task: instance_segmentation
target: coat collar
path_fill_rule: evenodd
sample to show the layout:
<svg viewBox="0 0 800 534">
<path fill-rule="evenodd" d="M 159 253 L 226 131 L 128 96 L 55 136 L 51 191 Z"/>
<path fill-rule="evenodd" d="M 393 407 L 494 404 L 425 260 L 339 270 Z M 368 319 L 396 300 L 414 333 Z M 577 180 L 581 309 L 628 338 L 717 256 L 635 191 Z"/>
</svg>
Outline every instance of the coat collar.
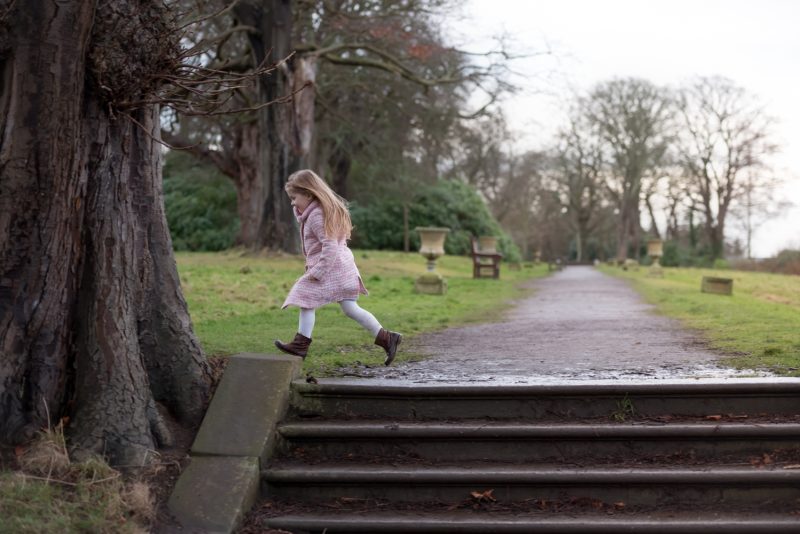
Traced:
<svg viewBox="0 0 800 534">
<path fill-rule="evenodd" d="M 305 209 L 301 215 L 294 207 L 294 212 L 297 219 L 300 223 L 305 223 L 308 217 L 313 210 L 319 208 L 319 203 L 314 199 Z"/>
</svg>

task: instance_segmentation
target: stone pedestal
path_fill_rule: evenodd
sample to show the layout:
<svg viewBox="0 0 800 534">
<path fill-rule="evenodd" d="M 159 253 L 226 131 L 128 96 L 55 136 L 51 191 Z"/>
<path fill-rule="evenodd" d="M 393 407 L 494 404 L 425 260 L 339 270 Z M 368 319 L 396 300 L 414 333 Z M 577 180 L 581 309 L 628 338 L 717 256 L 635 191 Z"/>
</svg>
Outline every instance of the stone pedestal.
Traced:
<svg viewBox="0 0 800 534">
<path fill-rule="evenodd" d="M 447 281 L 442 276 L 435 272 L 426 272 L 418 277 L 415 282 L 415 289 L 418 293 L 427 294 L 444 295 L 447 290 Z"/>
<path fill-rule="evenodd" d="M 652 277 L 664 277 L 664 272 L 659 260 L 663 255 L 663 242 L 659 239 L 647 241 L 648 254 L 652 259 L 652 263 L 647 274 Z"/>
</svg>

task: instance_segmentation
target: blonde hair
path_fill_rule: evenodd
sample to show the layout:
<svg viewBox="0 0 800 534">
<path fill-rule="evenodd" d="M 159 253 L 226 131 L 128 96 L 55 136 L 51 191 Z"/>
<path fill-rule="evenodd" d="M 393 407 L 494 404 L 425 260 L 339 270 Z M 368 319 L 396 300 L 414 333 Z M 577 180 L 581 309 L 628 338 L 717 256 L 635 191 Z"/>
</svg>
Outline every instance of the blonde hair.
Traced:
<svg viewBox="0 0 800 534">
<path fill-rule="evenodd" d="M 352 224 L 346 200 L 334 192 L 323 179 L 311 170 L 304 169 L 290 175 L 285 186 L 285 190 L 289 194 L 305 193 L 318 202 L 323 212 L 325 234 L 329 237 L 349 239 L 352 231 Z"/>
</svg>

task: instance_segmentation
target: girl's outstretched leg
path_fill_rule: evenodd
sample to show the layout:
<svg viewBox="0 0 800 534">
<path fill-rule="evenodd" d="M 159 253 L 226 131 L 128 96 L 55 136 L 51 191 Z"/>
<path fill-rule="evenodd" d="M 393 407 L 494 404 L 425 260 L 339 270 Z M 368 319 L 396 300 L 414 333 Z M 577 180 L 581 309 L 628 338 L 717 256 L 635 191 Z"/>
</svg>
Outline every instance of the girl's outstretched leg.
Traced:
<svg viewBox="0 0 800 534">
<path fill-rule="evenodd" d="M 292 342 L 288 343 L 284 343 L 279 340 L 275 340 L 275 344 L 277 348 L 286 353 L 305 358 L 312 340 L 311 336 L 315 322 L 315 310 L 308 308 L 301 308 L 300 313 L 298 332 Z"/>
<path fill-rule="evenodd" d="M 342 309 L 346 316 L 356 321 L 373 335 L 375 336 L 375 344 L 382 347 L 386 351 L 386 356 L 384 364 L 388 366 L 394 360 L 398 346 L 402 339 L 402 335 L 396 332 L 392 332 L 383 328 L 374 316 L 374 315 L 358 306 L 356 300 L 344 300 L 339 302 Z"/>
</svg>

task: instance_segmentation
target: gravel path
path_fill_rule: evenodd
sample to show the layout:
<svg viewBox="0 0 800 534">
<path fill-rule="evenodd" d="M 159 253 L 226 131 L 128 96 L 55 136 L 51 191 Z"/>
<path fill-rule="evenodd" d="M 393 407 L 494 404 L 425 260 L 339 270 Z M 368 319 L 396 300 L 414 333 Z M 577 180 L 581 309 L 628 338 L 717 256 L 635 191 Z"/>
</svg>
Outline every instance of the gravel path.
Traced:
<svg viewBox="0 0 800 534">
<path fill-rule="evenodd" d="M 592 267 L 572 266 L 549 277 L 530 282 L 535 290 L 532 296 L 520 300 L 495 322 L 455 328 L 418 337 L 408 349 L 432 356 L 424 361 L 399 364 L 390 368 L 353 368 L 345 370 L 346 376 L 379 378 L 418 382 L 445 382 L 540 383 L 544 381 L 626 379 L 720 378 L 757 375 L 751 371 L 739 372 L 722 367 L 717 363 L 720 357 L 675 321 L 659 315 L 624 281 L 604 274 Z"/>
</svg>

